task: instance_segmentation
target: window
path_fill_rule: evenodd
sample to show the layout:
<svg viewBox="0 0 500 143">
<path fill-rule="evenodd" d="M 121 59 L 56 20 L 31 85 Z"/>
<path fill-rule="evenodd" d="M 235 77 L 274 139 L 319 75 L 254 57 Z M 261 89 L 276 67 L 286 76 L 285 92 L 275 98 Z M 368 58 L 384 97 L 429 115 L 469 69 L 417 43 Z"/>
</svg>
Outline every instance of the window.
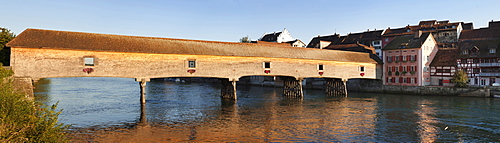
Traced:
<svg viewBox="0 0 500 143">
<path fill-rule="evenodd" d="M 270 68 L 270 62 L 264 62 L 264 68 Z"/>
<path fill-rule="evenodd" d="M 410 55 L 410 61 L 415 61 L 416 55 Z"/>
<path fill-rule="evenodd" d="M 84 65 L 87 66 L 94 66 L 95 64 L 95 58 L 91 57 L 84 57 Z"/>
<path fill-rule="evenodd" d="M 402 61 L 407 61 L 407 57 L 408 56 L 404 55 Z"/>
<path fill-rule="evenodd" d="M 324 70 L 324 68 L 322 64 L 319 64 L 318 66 L 318 70 Z"/>
<path fill-rule="evenodd" d="M 377 40 L 378 41 L 374 41 L 373 40 L 372 45 L 380 45 L 381 43 L 381 41 Z"/>
<path fill-rule="evenodd" d="M 415 82 L 415 78 L 411 78 L 411 83 L 414 84 Z"/>
<path fill-rule="evenodd" d="M 468 54 L 468 50 L 463 50 L 462 53 L 464 55 Z"/>
<path fill-rule="evenodd" d="M 407 78 L 403 78 L 403 83 L 407 83 Z"/>
<path fill-rule="evenodd" d="M 489 49 L 489 53 L 496 53 L 496 49 Z"/>
<path fill-rule="evenodd" d="M 385 41 L 388 42 L 390 40 L 387 38 L 385 38 Z"/>
<path fill-rule="evenodd" d="M 196 61 L 194 60 L 189 60 L 188 63 L 188 67 L 191 68 L 195 68 L 196 66 Z"/>
<path fill-rule="evenodd" d="M 366 71 L 365 70 L 364 66 L 360 66 L 360 71 L 362 72 Z"/>
<path fill-rule="evenodd" d="M 415 50 L 411 50 L 411 52 L 415 52 Z"/>
</svg>

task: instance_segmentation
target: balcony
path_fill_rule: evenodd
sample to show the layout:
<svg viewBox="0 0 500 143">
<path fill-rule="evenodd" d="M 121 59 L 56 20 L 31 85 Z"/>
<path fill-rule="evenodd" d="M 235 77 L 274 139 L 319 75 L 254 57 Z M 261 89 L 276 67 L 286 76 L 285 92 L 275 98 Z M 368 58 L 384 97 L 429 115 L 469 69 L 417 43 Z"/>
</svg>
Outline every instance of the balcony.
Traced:
<svg viewBox="0 0 500 143">
<path fill-rule="evenodd" d="M 482 67 L 493 67 L 500 66 L 500 63 L 479 63 L 479 66 Z"/>
<path fill-rule="evenodd" d="M 483 76 L 487 77 L 492 76 L 500 76 L 500 73 L 479 73 L 479 76 Z"/>
</svg>

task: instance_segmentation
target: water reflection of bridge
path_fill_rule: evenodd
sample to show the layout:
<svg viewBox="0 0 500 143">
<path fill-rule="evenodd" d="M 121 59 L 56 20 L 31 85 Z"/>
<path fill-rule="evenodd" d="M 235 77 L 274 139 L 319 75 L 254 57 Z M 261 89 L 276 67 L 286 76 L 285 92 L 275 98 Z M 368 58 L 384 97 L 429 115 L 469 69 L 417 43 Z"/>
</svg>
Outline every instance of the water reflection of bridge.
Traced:
<svg viewBox="0 0 500 143">
<path fill-rule="evenodd" d="M 114 35 L 47 30 L 33 29 L 27 29 L 7 44 L 11 49 L 11 68 L 15 71 L 15 78 L 24 78 L 36 81 L 41 78 L 66 77 L 111 77 L 134 78 L 140 83 L 141 91 L 141 103 L 145 103 L 145 84 L 152 78 L 179 77 L 201 77 L 220 78 L 223 85 L 221 89 L 222 98 L 236 99 L 236 83 L 240 78 L 250 76 L 269 76 L 278 77 L 284 81 L 284 95 L 302 98 L 302 80 L 306 78 L 325 78 L 327 94 L 338 95 L 347 95 L 345 83 L 348 79 L 358 78 L 375 79 L 377 63 L 366 53 L 302 48 L 254 44 L 161 38 Z"/>
</svg>

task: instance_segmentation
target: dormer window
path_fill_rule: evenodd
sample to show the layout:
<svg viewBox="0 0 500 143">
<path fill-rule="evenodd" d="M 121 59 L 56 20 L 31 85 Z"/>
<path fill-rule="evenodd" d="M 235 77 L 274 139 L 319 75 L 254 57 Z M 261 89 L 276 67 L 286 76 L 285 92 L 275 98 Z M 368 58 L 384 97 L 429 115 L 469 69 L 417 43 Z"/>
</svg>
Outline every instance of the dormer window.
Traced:
<svg viewBox="0 0 500 143">
<path fill-rule="evenodd" d="M 411 32 L 411 29 L 407 29 L 406 32 Z"/>
<path fill-rule="evenodd" d="M 496 49 L 489 49 L 489 53 L 496 53 Z"/>
<path fill-rule="evenodd" d="M 468 50 L 463 50 L 462 53 L 463 55 L 467 55 L 469 53 Z"/>
</svg>

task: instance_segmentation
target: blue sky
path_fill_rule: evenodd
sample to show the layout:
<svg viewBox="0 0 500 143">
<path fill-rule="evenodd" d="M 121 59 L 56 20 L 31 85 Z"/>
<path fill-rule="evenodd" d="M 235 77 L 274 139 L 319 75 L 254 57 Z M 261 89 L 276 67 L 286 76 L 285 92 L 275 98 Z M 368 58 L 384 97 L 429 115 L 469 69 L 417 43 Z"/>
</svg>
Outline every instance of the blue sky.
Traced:
<svg viewBox="0 0 500 143">
<path fill-rule="evenodd" d="M 127 35 L 219 41 L 236 42 L 242 37 L 248 36 L 254 41 L 266 32 L 282 31 L 285 27 L 294 37 L 302 40 L 307 44 L 314 36 L 338 33 L 342 35 L 374 29 L 385 29 L 389 27 L 395 28 L 418 24 L 422 20 L 449 20 L 453 22 L 473 22 L 475 28 L 486 27 L 490 20 L 500 20 L 500 1 L 496 0 L 431 0 L 417 1 L 395 0 L 361 0 L 357 1 L 337 0 L 256 0 L 252 1 L 242 0 L 138 0 L 80 0 L 11 0 L 2 2 L 2 16 L 0 16 L 0 27 L 5 27 L 17 34 L 28 28 L 35 28 L 57 30 Z"/>
</svg>

